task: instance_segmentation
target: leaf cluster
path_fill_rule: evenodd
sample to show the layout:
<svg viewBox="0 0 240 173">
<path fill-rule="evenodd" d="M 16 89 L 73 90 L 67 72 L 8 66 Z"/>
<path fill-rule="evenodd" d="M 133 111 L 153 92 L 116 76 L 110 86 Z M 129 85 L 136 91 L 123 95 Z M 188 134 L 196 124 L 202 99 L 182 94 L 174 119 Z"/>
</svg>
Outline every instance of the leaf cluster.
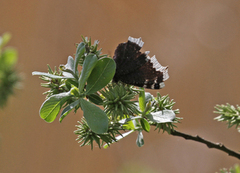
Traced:
<svg viewBox="0 0 240 173">
<path fill-rule="evenodd" d="M 122 119 L 125 117 L 127 117 L 135 115 L 139 113 L 138 109 L 137 108 L 136 101 L 132 101 L 138 93 L 138 91 L 136 90 L 134 90 L 133 86 L 130 86 L 119 82 L 118 84 L 114 83 L 109 84 L 105 89 L 100 91 L 101 94 L 103 98 L 103 102 L 104 110 L 111 118 L 116 120 L 118 119 Z"/>
<path fill-rule="evenodd" d="M 221 169 L 220 172 L 221 173 L 240 173 L 240 167 L 237 163 L 232 169 L 231 167 L 228 171 L 226 168 Z"/>
<path fill-rule="evenodd" d="M 7 102 L 8 97 L 14 93 L 14 88 L 15 88 L 19 85 L 20 77 L 15 68 L 16 63 L 18 58 L 17 51 L 15 48 L 9 47 L 5 47 L 8 42 L 10 41 L 11 37 L 12 36 L 8 33 L 4 33 L 0 38 L 0 106 L 1 108 L 5 106 Z"/>
<path fill-rule="evenodd" d="M 171 115 L 180 114 L 179 109 L 177 109 L 173 110 L 173 106 L 175 103 L 172 98 L 171 101 L 168 95 L 162 96 L 161 97 L 160 93 L 157 93 L 157 97 L 152 100 L 152 112 L 162 112 L 163 114 L 162 119 L 160 119 L 161 122 L 163 122 L 165 121 L 163 117 L 165 117 L 163 116 L 170 117 Z M 158 123 L 159 121 L 159 117 L 156 121 L 156 119 L 153 119 L 156 113 L 151 113 L 153 114 L 146 116 L 152 121 L 152 125 L 154 125 L 157 127 L 154 129 L 159 131 L 159 133 L 162 129 L 164 133 L 166 131 L 170 134 L 172 130 L 176 127 L 175 123 L 179 123 L 182 118 L 178 117 L 172 117 L 172 122 Z"/>
<path fill-rule="evenodd" d="M 215 108 L 217 110 L 213 112 L 219 114 L 221 114 L 215 118 L 214 119 L 218 121 L 222 121 L 223 123 L 223 121 L 227 122 L 228 126 L 228 128 L 233 127 L 231 126 L 236 126 L 237 129 L 238 128 L 240 123 L 240 106 L 236 105 L 236 107 L 227 103 L 226 105 L 222 104 L 223 105 L 216 105 Z"/>
<path fill-rule="evenodd" d="M 239 133 L 240 131 L 240 126 L 239 128 L 240 120 L 240 106 L 236 105 L 236 106 L 230 105 L 229 103 L 218 105 L 215 106 L 215 109 L 214 113 L 219 114 L 221 114 L 213 119 L 216 120 L 220 122 L 227 122 L 228 126 L 228 128 L 235 126 L 238 130 Z M 240 167 L 237 163 L 232 169 L 231 167 L 228 171 L 226 168 L 221 169 L 220 172 L 221 173 L 240 173 Z"/>
<path fill-rule="evenodd" d="M 73 109 L 76 112 L 80 107 L 83 112 L 83 116 L 74 133 L 78 135 L 77 139 L 81 146 L 90 145 L 93 150 L 94 142 L 100 147 L 106 148 L 111 144 L 120 140 L 134 132 L 138 132 L 138 136 L 136 142 L 139 147 L 144 144 L 143 135 L 142 131 L 150 132 L 150 126 L 155 126 L 155 129 L 161 130 L 169 132 L 175 128 L 175 123 L 179 123 L 179 118 L 175 116 L 180 110 L 172 110 L 174 104 L 173 100 L 170 100 L 168 96 L 162 96 L 159 94 L 155 97 L 149 93 L 145 93 L 143 88 L 138 89 L 133 86 L 121 83 L 112 83 L 111 81 L 115 73 L 116 67 L 114 60 L 106 55 L 101 55 L 101 49 L 98 50 L 98 40 L 91 44 L 91 39 L 83 38 L 83 41 L 77 45 L 77 49 L 74 58 L 70 55 L 66 65 L 60 65 L 57 70 L 56 66 L 54 72 L 48 65 L 48 73 L 40 72 L 33 72 L 32 75 L 40 75 L 40 78 L 45 81 L 41 86 L 48 88 L 47 96 L 40 109 L 40 117 L 47 122 L 53 122 L 60 112 L 60 123 Z M 138 95 L 138 102 L 136 99 Z"/>
<path fill-rule="evenodd" d="M 48 65 L 48 73 L 34 71 L 36 72 L 31 73 L 34 75 L 40 75 L 41 79 L 47 82 L 47 83 L 40 84 L 44 87 L 50 88 L 50 90 L 46 92 L 47 96 L 40 109 L 40 117 L 48 122 L 53 122 L 56 118 L 62 108 L 63 108 L 59 119 L 60 123 L 74 108 L 75 113 L 80 107 L 83 110 L 85 118 L 91 130 L 96 133 L 101 134 L 106 132 L 108 128 L 108 119 L 106 113 L 94 104 L 90 102 L 85 100 L 85 98 L 91 98 L 92 102 L 98 101 L 102 102 L 101 98 L 97 92 L 108 84 L 113 77 L 116 68 L 114 60 L 110 58 L 105 55 L 100 55 L 100 50 L 97 49 L 98 44 L 90 45 L 92 41 L 85 38 L 83 38 L 83 42 L 79 43 L 76 50 L 75 59 L 71 56 L 68 57 L 67 65 L 60 65 L 58 70 L 55 68 L 54 72 Z M 82 70 L 79 73 L 78 66 L 80 65 Z"/>
</svg>

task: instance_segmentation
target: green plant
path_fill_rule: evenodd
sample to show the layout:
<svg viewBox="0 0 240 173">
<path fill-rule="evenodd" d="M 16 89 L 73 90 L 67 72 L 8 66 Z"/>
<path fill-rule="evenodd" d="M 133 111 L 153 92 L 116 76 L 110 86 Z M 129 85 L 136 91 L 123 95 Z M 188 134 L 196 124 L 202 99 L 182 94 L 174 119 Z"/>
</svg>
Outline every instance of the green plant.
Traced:
<svg viewBox="0 0 240 173">
<path fill-rule="evenodd" d="M 222 144 L 212 142 L 198 136 L 193 136 L 175 130 L 176 124 L 180 122 L 181 118 L 175 115 L 179 113 L 179 109 L 172 109 L 175 103 L 168 95 L 162 96 L 158 92 L 156 97 L 146 91 L 142 88 L 139 88 L 119 82 L 115 83 L 111 81 L 115 73 L 116 67 L 114 60 L 107 55 L 102 55 L 101 50 L 98 50 L 98 40 L 92 46 L 91 39 L 86 38 L 82 38 L 83 40 L 77 47 L 75 58 L 69 56 L 66 65 L 60 65 L 58 69 L 55 67 L 54 72 L 48 65 L 48 73 L 40 72 L 33 72 L 32 75 L 40 75 L 40 79 L 47 82 L 40 85 L 50 89 L 43 94 L 47 95 L 40 109 L 40 117 L 47 122 L 53 122 L 56 118 L 62 108 L 59 120 L 61 123 L 71 110 L 75 112 L 80 108 L 83 112 L 83 116 L 76 126 L 77 130 L 74 131 L 81 146 L 90 145 L 93 150 L 94 142 L 100 147 L 106 148 L 111 144 L 120 140 L 134 132 L 138 133 L 136 144 L 140 147 L 144 145 L 143 135 L 142 131 L 150 132 L 151 126 L 160 132 L 166 132 L 170 135 L 182 137 L 188 140 L 191 140 L 205 144 L 210 148 L 214 148 L 222 151 L 233 157 L 240 159 L 240 154 L 229 149 Z M 228 105 L 217 105 L 215 113 L 221 114 L 214 119 L 220 121 L 227 121 L 230 128 L 234 125 L 239 126 L 239 116 L 240 108 Z M 229 170 L 235 173 L 239 172 L 239 167 L 234 167 L 236 168 Z"/>
<path fill-rule="evenodd" d="M 4 33 L 0 38 L 0 108 L 2 108 L 6 105 L 8 97 L 14 93 L 14 88 L 16 88 L 20 80 L 20 76 L 18 74 L 15 68 L 15 65 L 17 61 L 17 52 L 15 48 L 9 47 L 5 47 L 11 38 L 11 35 L 8 33 Z"/>
<path fill-rule="evenodd" d="M 240 173 L 240 169 L 239 165 L 236 164 L 232 169 L 231 167 L 228 171 L 226 168 L 221 169 L 220 172 L 221 173 Z"/>
<path fill-rule="evenodd" d="M 100 149 L 102 146 L 106 147 L 135 131 L 138 131 L 137 145 L 140 146 L 144 145 L 142 131 L 150 132 L 150 126 L 155 126 L 155 129 L 166 131 L 170 134 L 180 119 L 174 115 L 179 113 L 179 110 L 172 110 L 174 103 L 168 96 L 162 96 L 159 94 L 155 97 L 149 93 L 145 93 L 143 88 L 138 89 L 133 86 L 121 83 L 112 83 L 111 81 L 115 73 L 116 66 L 114 60 L 106 55 L 101 55 L 101 49 L 98 51 L 98 43 L 96 40 L 92 46 L 91 39 L 83 38 L 83 41 L 77 45 L 75 58 L 69 56 L 66 65 L 60 65 L 58 69 L 52 70 L 48 65 L 48 73 L 38 72 L 33 72 L 32 75 L 40 75 L 40 78 L 47 82 L 40 85 L 50 89 L 43 94 L 47 95 L 45 100 L 40 109 L 40 117 L 48 122 L 53 122 L 56 118 L 62 108 L 59 120 L 61 122 L 71 110 L 77 111 L 80 107 L 83 112 L 82 120 L 78 122 L 77 129 L 74 133 L 78 135 L 78 139 L 82 146 L 90 144 L 92 149 L 95 141 Z M 139 101 L 133 101 L 138 95 Z M 78 66 L 81 66 L 81 72 L 78 71 Z M 99 106 L 103 107 L 102 111 Z"/>
<path fill-rule="evenodd" d="M 235 126 L 238 130 L 240 132 L 239 126 L 240 122 L 240 107 L 237 105 L 236 107 L 228 103 L 225 105 L 216 105 L 215 108 L 217 110 L 213 112 L 221 115 L 219 115 L 219 116 L 215 118 L 215 120 L 223 122 L 223 121 L 227 122 L 228 126 L 228 128 L 229 128 L 235 125 Z"/>
<path fill-rule="evenodd" d="M 240 126 L 239 128 L 240 120 L 240 107 L 238 105 L 234 106 L 229 104 L 229 103 L 218 105 L 215 106 L 216 111 L 213 112 L 220 115 L 215 118 L 214 119 L 221 122 L 226 122 L 228 124 L 228 128 L 235 126 L 238 130 L 239 133 L 240 131 Z M 220 170 L 221 173 L 240 173 L 240 169 L 239 165 L 235 165 L 234 168 L 230 168 L 229 171 L 225 168 Z"/>
</svg>

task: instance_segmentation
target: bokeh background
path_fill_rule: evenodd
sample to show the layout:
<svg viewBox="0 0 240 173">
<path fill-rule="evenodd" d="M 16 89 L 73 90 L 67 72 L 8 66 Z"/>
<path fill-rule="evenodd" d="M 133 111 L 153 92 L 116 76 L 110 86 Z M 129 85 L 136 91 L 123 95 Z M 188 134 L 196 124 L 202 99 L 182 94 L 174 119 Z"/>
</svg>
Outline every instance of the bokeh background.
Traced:
<svg viewBox="0 0 240 173">
<path fill-rule="evenodd" d="M 142 148 L 138 148 L 135 143 L 137 133 L 132 135 L 106 149 L 95 148 L 92 152 L 88 146 L 80 147 L 75 140 L 77 136 L 73 132 L 78 121 L 82 115 L 81 110 L 76 114 L 70 114 L 61 124 L 57 121 L 49 124 L 40 119 L 38 112 L 45 97 L 42 93 L 47 90 L 40 87 L 41 80 L 36 76 L 31 75 L 32 71 L 47 71 L 47 63 L 52 67 L 66 64 L 67 57 L 75 53 L 75 43 L 81 42 L 81 35 L 100 40 L 100 45 L 103 49 L 103 53 L 113 56 L 114 50 L 119 43 L 127 41 L 128 36 L 142 37 L 144 44 L 143 51 L 150 50 L 150 56 L 155 55 L 162 65 L 168 65 L 170 78 L 166 83 L 166 87 L 159 92 L 163 95 L 167 94 L 177 102 L 174 108 L 179 108 L 181 113 L 179 116 L 184 118 L 178 126 L 179 131 L 195 135 L 199 135 L 214 142 L 221 142 L 235 151 L 240 149 L 239 134 L 235 128 L 227 130 L 225 123 L 220 123 L 213 120 L 215 116 L 213 112 L 215 104 L 222 104 L 227 102 L 234 105 L 239 104 L 240 88 L 240 4 L 238 0 L 186 0 L 182 1 L 176 0 L 167 1 L 163 0 L 127 0 L 117 1 L 107 0 L 103 1 L 93 0 L 86 1 L 82 0 L 0 0 L 0 34 L 9 31 L 14 36 L 9 45 L 16 47 L 19 53 L 18 70 L 24 74 L 23 89 L 17 90 L 15 96 L 11 97 L 6 108 L 0 111 L 0 173 L 7 173 L 15 172 L 22 173 L 63 173 L 68 172 L 75 173 L 79 172 L 132 173 L 170 173 L 174 172 L 183 173 L 205 173 L 215 172 L 224 167 L 229 167 L 240 161 L 224 153 L 214 149 L 208 149 L 205 145 L 154 131 L 152 127 L 150 134 L 144 133 L 145 144 Z M 157 92 L 153 90 L 149 90 L 153 95 Z"/>
</svg>

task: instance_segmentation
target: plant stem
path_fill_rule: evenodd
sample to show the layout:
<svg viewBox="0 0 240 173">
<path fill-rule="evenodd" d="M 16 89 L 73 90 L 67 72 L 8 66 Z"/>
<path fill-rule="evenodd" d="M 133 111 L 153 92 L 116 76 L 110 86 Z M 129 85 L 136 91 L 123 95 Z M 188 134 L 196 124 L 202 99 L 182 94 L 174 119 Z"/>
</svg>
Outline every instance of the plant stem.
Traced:
<svg viewBox="0 0 240 173">
<path fill-rule="evenodd" d="M 234 151 L 229 149 L 222 144 L 220 143 L 214 143 L 210 141 L 206 140 L 203 138 L 197 135 L 198 136 L 192 136 L 188 134 L 183 133 L 175 130 L 174 129 L 171 133 L 171 135 L 176 136 L 182 137 L 186 139 L 187 140 L 191 140 L 202 143 L 207 145 L 208 148 L 214 148 L 222 151 L 226 153 L 230 156 L 232 156 L 238 158 L 240 161 L 240 154 Z"/>
</svg>

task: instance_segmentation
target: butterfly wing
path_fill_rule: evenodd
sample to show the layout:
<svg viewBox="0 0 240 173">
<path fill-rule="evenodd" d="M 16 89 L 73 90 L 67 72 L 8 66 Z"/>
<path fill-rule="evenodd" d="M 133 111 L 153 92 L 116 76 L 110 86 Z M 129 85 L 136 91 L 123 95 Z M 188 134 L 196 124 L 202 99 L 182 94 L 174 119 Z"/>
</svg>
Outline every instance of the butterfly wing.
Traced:
<svg viewBox="0 0 240 173">
<path fill-rule="evenodd" d="M 115 51 L 115 53 L 113 59 L 115 60 L 116 64 L 116 71 L 115 75 L 113 79 L 114 82 L 122 81 L 124 83 L 147 88 L 155 89 L 159 89 L 164 87 L 164 85 L 163 81 L 167 80 L 169 76 L 168 75 L 168 71 L 167 67 L 165 67 L 161 66 L 157 60 L 154 55 L 151 59 L 149 56 L 147 56 L 149 52 L 142 53 L 140 50 L 145 42 L 142 42 L 141 38 L 136 39 L 136 38 L 129 37 L 128 42 L 119 44 Z"/>
</svg>

